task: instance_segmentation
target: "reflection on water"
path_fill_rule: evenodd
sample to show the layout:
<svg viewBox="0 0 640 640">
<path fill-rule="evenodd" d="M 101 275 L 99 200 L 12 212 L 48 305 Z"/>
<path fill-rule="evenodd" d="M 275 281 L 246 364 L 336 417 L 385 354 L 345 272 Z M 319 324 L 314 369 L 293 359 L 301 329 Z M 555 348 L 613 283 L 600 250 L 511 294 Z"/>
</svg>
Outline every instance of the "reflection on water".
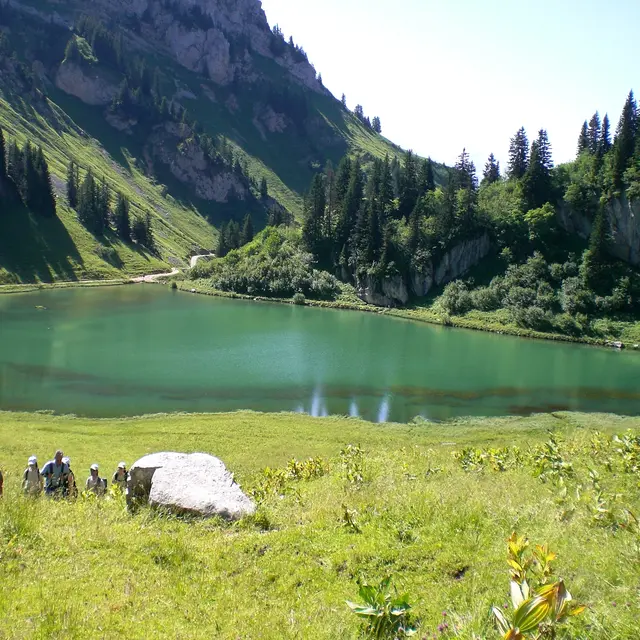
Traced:
<svg viewBox="0 0 640 640">
<path fill-rule="evenodd" d="M 46 409 L 95 416 L 113 416 L 165 411 L 222 411 L 242 409 L 306 412 L 314 416 L 339 414 L 379 421 L 408 421 L 418 415 L 438 421 L 461 415 L 525 414 L 537 411 L 576 410 L 640 414 L 640 355 L 439 328 L 368 314 L 250 303 L 176 294 L 159 287 L 121 287 L 112 289 L 53 291 L 0 298 L 0 409 Z M 47 306 L 46 312 L 33 313 L 36 305 Z"/>
</svg>

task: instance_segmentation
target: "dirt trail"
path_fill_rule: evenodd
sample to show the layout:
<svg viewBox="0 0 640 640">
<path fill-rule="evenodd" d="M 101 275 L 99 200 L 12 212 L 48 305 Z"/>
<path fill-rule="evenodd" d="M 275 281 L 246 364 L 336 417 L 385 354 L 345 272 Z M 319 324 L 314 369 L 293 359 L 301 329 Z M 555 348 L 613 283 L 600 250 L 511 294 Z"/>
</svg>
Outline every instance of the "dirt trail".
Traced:
<svg viewBox="0 0 640 640">
<path fill-rule="evenodd" d="M 174 268 L 171 272 L 155 274 L 146 275 L 130 279 L 132 282 L 139 283 L 153 283 L 158 281 L 159 279 L 176 275 L 180 273 L 180 269 Z"/>
</svg>

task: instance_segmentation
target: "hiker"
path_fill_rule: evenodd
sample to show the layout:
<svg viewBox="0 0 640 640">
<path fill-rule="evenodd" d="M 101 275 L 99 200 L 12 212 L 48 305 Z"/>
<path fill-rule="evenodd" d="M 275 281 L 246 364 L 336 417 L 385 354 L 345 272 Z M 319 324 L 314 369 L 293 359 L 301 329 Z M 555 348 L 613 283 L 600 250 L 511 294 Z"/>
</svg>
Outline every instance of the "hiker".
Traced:
<svg viewBox="0 0 640 640">
<path fill-rule="evenodd" d="M 122 491 L 126 491 L 128 477 L 128 473 L 125 462 L 120 462 L 117 469 L 113 475 L 112 480 L 112 485 L 118 487 Z"/>
<path fill-rule="evenodd" d="M 99 472 L 99 468 L 98 464 L 93 463 L 90 468 L 90 476 L 87 478 L 85 487 L 87 491 L 99 496 L 105 495 L 106 487 L 106 480 L 99 477 L 98 472 Z"/>
<path fill-rule="evenodd" d="M 37 496 L 41 494 L 43 487 L 43 479 L 40 471 L 38 467 L 36 456 L 30 456 L 28 460 L 28 465 L 23 474 L 22 488 L 25 495 L 32 496 Z"/>
<path fill-rule="evenodd" d="M 0 499 L 3 495 L 3 483 L 4 481 L 2 471 L 0 468 Z"/>
<path fill-rule="evenodd" d="M 69 467 L 63 461 L 63 451 L 57 450 L 53 460 L 47 462 L 41 471 L 41 475 L 44 477 L 45 485 L 44 487 L 45 495 L 52 497 L 58 497 L 63 495 L 64 488 L 68 479 Z"/>
<path fill-rule="evenodd" d="M 78 494 L 77 485 L 75 479 L 75 475 L 71 469 L 70 462 L 71 462 L 69 457 L 64 457 L 62 463 L 67 465 L 68 471 L 67 480 L 63 488 L 63 496 L 73 499 L 77 498 Z"/>
</svg>

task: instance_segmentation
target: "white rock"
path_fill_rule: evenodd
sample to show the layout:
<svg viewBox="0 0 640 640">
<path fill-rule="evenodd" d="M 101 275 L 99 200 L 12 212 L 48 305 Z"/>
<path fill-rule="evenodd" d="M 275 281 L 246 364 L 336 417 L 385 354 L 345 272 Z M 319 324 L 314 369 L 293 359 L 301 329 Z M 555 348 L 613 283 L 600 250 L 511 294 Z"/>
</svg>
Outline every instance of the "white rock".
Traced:
<svg viewBox="0 0 640 640">
<path fill-rule="evenodd" d="M 55 83 L 58 88 L 68 94 L 75 96 L 87 104 L 92 105 L 105 105 L 110 103 L 117 91 L 117 87 L 109 83 L 97 74 L 93 74 L 85 73 L 82 68 L 74 63 L 67 62 L 60 65 L 55 79 Z"/>
<path fill-rule="evenodd" d="M 221 460 L 208 454 L 202 453 L 189 454 L 170 452 L 162 452 L 145 456 L 134 463 L 130 469 L 127 496 L 129 504 L 148 501 L 149 505 L 165 508 L 174 512 L 183 514 L 188 513 L 206 516 L 220 516 L 229 520 L 236 520 L 255 512 L 255 504 L 243 492 Z"/>
</svg>

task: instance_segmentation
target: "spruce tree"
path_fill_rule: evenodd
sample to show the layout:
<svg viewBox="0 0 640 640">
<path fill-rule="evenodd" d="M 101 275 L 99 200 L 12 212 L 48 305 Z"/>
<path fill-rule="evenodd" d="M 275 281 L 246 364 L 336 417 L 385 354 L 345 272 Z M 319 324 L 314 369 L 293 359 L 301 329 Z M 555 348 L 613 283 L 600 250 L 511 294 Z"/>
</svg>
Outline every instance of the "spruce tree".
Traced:
<svg viewBox="0 0 640 640">
<path fill-rule="evenodd" d="M 483 173 L 483 184 L 488 185 L 492 184 L 500 180 L 500 166 L 493 153 L 491 153 L 485 165 Z"/>
<path fill-rule="evenodd" d="M 66 185 L 67 195 L 67 199 L 70 207 L 74 209 L 78 206 L 79 171 L 77 164 L 72 160 L 68 163 Z"/>
<path fill-rule="evenodd" d="M 553 167 L 553 163 L 551 153 L 551 149 L 546 130 L 540 130 L 537 138 L 531 146 L 531 154 L 528 168 L 523 179 L 523 191 L 529 209 L 537 209 L 553 199 L 552 192 L 552 186 L 551 171 Z"/>
<path fill-rule="evenodd" d="M 344 109 L 345 108 L 346 110 L 347 106 L 346 96 L 343 92 L 341 98 L 341 103 Z"/>
<path fill-rule="evenodd" d="M 458 158 L 455 167 L 455 175 L 458 188 L 473 190 L 477 189 L 477 179 L 475 166 L 465 148 L 464 147 L 462 152 Z"/>
<path fill-rule="evenodd" d="M 586 120 L 585 120 L 581 128 L 580 134 L 578 139 L 577 150 L 577 154 L 578 156 L 589 149 L 589 135 L 588 124 Z"/>
<path fill-rule="evenodd" d="M 393 206 L 394 194 L 393 181 L 391 169 L 388 153 L 383 161 L 380 182 L 380 192 L 379 196 L 381 208 L 381 222 L 384 226 L 391 212 Z"/>
<path fill-rule="evenodd" d="M 35 170 L 37 175 L 37 203 L 36 205 L 38 213 L 46 217 L 54 217 L 56 214 L 56 199 L 54 194 L 48 166 L 43 151 L 42 147 L 39 146 L 35 154 L 34 159 Z"/>
<path fill-rule="evenodd" d="M 606 153 L 611 149 L 610 121 L 606 113 L 602 122 L 601 131 L 598 149 L 599 155 L 602 156 Z"/>
<path fill-rule="evenodd" d="M 410 150 L 405 153 L 403 161 L 403 168 L 401 178 L 399 201 L 399 214 L 406 219 L 408 219 L 415 206 L 419 195 L 417 166 L 415 154 Z"/>
<path fill-rule="evenodd" d="M 7 175 L 13 184 L 18 194 L 22 194 L 24 187 L 24 163 L 22 150 L 18 146 L 15 138 L 9 145 L 7 153 Z"/>
<path fill-rule="evenodd" d="M 340 251 L 347 248 L 355 225 L 357 220 L 357 215 L 362 202 L 364 185 L 360 161 L 359 158 L 351 163 L 351 169 L 348 189 L 344 199 L 338 219 L 336 229 L 336 236 L 337 246 Z"/>
<path fill-rule="evenodd" d="M 304 220 L 302 230 L 302 238 L 306 248 L 319 262 L 322 259 L 324 218 L 326 203 L 325 191 L 322 174 L 316 174 L 313 179 L 310 190 L 305 200 Z"/>
<path fill-rule="evenodd" d="M 260 187 L 260 196 L 262 201 L 265 202 L 268 198 L 268 184 L 266 179 L 264 176 L 261 178 Z"/>
<path fill-rule="evenodd" d="M 6 159 L 6 154 L 4 133 L 1 127 L 0 129 L 0 184 L 4 182 L 7 174 Z"/>
<path fill-rule="evenodd" d="M 78 190 L 78 196 L 77 211 L 80 222 L 88 229 L 96 233 L 102 233 L 101 218 L 99 214 L 98 202 L 97 187 L 92 171 L 89 169 Z"/>
<path fill-rule="evenodd" d="M 601 134 L 601 123 L 598 111 L 596 111 L 589 122 L 588 129 L 588 149 L 592 154 L 596 154 L 598 151 L 599 142 Z"/>
<path fill-rule="evenodd" d="M 249 243 L 253 240 L 254 236 L 254 231 L 252 219 L 251 215 L 247 213 L 244 219 L 241 233 L 241 237 L 240 241 L 243 246 Z"/>
<path fill-rule="evenodd" d="M 529 145 L 527 136 L 524 127 L 521 127 L 510 141 L 509 156 L 508 175 L 510 179 L 519 179 L 523 177 L 528 167 L 529 151 Z"/>
<path fill-rule="evenodd" d="M 629 165 L 634 153 L 636 139 L 638 114 L 637 113 L 637 107 L 633 91 L 629 91 L 616 132 L 615 141 L 613 147 L 613 153 L 612 174 L 614 187 L 619 188 L 622 186 L 624 174 Z"/>
<path fill-rule="evenodd" d="M 372 123 L 372 127 L 374 131 L 380 134 L 382 130 L 381 127 L 381 123 L 380 119 L 378 116 L 374 117 Z"/>
<path fill-rule="evenodd" d="M 21 196 L 25 206 L 33 212 L 37 212 L 40 199 L 40 193 L 41 185 L 39 176 L 36 165 L 36 151 L 29 141 L 26 141 L 22 152 L 23 164 L 23 179 L 21 191 Z"/>
<path fill-rule="evenodd" d="M 116 232 L 119 237 L 126 242 L 131 241 L 130 204 L 128 198 L 118 191 L 116 206 L 114 215 Z"/>
<path fill-rule="evenodd" d="M 423 161 L 421 165 L 419 179 L 419 190 L 421 196 L 429 192 L 435 190 L 435 181 L 433 167 L 433 163 L 430 157 L 429 157 Z"/>
<path fill-rule="evenodd" d="M 229 251 L 229 247 L 227 241 L 227 225 L 223 223 L 220 227 L 218 237 L 216 252 L 216 257 L 221 258 L 225 257 Z M 274 224 L 273 226 L 278 226 Z"/>
</svg>

